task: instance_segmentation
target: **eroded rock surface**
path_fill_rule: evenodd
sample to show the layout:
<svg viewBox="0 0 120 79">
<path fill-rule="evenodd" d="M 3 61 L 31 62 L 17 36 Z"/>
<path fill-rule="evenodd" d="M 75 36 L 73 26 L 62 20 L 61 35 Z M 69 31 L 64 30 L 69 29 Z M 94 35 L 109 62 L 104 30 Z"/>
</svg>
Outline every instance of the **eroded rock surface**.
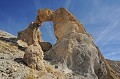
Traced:
<svg viewBox="0 0 120 79">
<path fill-rule="evenodd" d="M 61 8 L 57 10 L 52 14 L 48 16 L 49 19 L 44 21 L 52 21 L 54 25 L 54 31 L 55 35 L 58 40 L 56 44 L 49 51 L 45 53 L 45 59 L 51 59 L 51 60 L 56 62 L 56 63 L 60 62 L 62 64 L 66 64 L 68 68 L 72 70 L 75 73 L 77 73 L 81 75 L 86 79 L 117 79 L 116 74 L 114 70 L 112 70 L 107 62 L 102 56 L 98 49 L 94 43 L 94 41 L 91 35 L 87 33 L 82 24 L 70 13 L 65 9 L 63 8 Z M 39 16 L 42 16 L 39 14 L 42 14 L 38 12 L 39 19 L 43 18 Z"/>
<path fill-rule="evenodd" d="M 43 51 L 44 52 L 49 51 L 47 50 L 51 50 L 50 49 L 52 46 L 53 45 L 49 42 L 39 42 L 40 45 Z"/>
<path fill-rule="evenodd" d="M 40 9 L 42 10 L 38 10 L 38 14 L 36 18 L 36 23 L 40 25 L 44 22 L 47 21 L 51 21 L 52 14 L 55 13 L 51 10 L 47 9 Z"/>
<path fill-rule="evenodd" d="M 108 62 L 105 59 L 99 49 L 94 43 L 94 40 L 92 36 L 88 33 L 86 31 L 81 23 L 69 12 L 65 9 L 63 8 L 59 8 L 59 9 L 54 12 L 54 11 L 47 9 L 38 10 L 38 14 L 36 18 L 36 21 L 29 25 L 29 27 L 23 31 L 19 32 L 18 35 L 18 44 L 24 47 L 25 46 L 27 47 L 26 52 L 24 56 L 24 59 L 28 66 L 32 67 L 33 65 L 35 68 L 36 69 L 41 70 L 43 67 L 43 70 L 45 70 L 44 63 L 41 63 L 44 61 L 43 58 L 47 60 L 53 64 L 51 65 L 55 65 L 55 69 L 56 68 L 64 73 L 65 77 L 65 79 L 106 79 L 118 79 L 117 72 L 116 72 L 110 67 Z M 50 44 L 42 43 L 41 33 L 39 29 L 39 25 L 40 27 L 44 21 L 52 21 L 54 26 L 54 32 L 57 39 L 57 43 L 51 48 L 51 46 Z M 46 51 L 48 52 L 44 52 L 44 56 L 42 51 Z M 25 43 L 20 43 L 21 41 L 21 40 Z"/>
<path fill-rule="evenodd" d="M 13 44 L 11 44 L 15 42 L 10 42 L 15 40 L 13 39 L 12 39 L 9 38 L 14 38 L 17 36 L 14 36 L 4 31 L 0 31 L 0 38 L 3 37 L 4 35 L 4 38 L 8 38 L 8 40 L 10 39 L 11 40 L 12 41 L 6 41 L 7 40 L 2 38 L 2 40 L 0 39 L 0 79 L 66 79 L 61 75 L 63 74 L 59 71 L 54 69 L 54 66 L 52 67 L 53 66 L 48 63 L 50 62 L 44 61 L 44 67 L 43 69 L 42 67 L 42 70 L 39 70 L 39 71 L 35 69 L 33 69 L 27 66 L 23 63 L 23 59 L 25 52 L 20 50 L 19 50 L 17 45 Z M 30 49 L 31 50 L 37 52 L 39 50 L 40 52 L 40 48 L 39 46 L 37 50 L 36 46 L 32 46 L 34 45 L 30 46 L 34 48 L 34 50 Z M 29 54 L 32 55 L 31 57 L 34 57 L 33 52 Z M 40 58 L 40 59 L 44 57 L 41 57 L 44 55 L 40 55 Z M 38 58 L 36 58 L 32 60 L 39 59 L 39 58 Z M 46 69 L 46 71 L 43 71 L 44 68 Z M 29 46 L 27 50 L 29 50 L 30 47 Z M 32 61 L 31 62 L 31 63 L 35 63 Z M 30 60 L 33 59 L 31 58 L 30 58 Z M 27 56 L 30 57 L 29 55 Z M 35 56 L 38 57 L 39 57 L 39 56 Z M 36 47 L 36 51 L 35 49 Z M 39 52 L 38 54 L 40 54 Z M 40 67 L 39 65 L 38 67 Z M 39 61 L 38 62 L 39 64 Z"/>
<path fill-rule="evenodd" d="M 39 44 L 32 44 L 34 45 L 30 45 L 25 51 L 24 58 L 24 62 L 25 62 L 27 66 L 31 67 L 31 68 L 43 71 L 46 71 L 45 68 L 43 61 L 43 52 Z"/>
<path fill-rule="evenodd" d="M 35 43 L 36 42 L 42 42 L 42 40 L 41 33 L 39 29 L 39 25 L 37 23 L 33 22 L 29 24 L 28 28 L 20 32 L 18 32 L 18 36 L 17 39 L 18 37 L 18 42 L 19 46 L 26 47 L 31 45 Z"/>
<path fill-rule="evenodd" d="M 81 33 L 86 34 L 86 31 L 81 23 L 70 13 L 65 9 L 63 8 L 59 8 L 61 9 L 56 10 L 54 14 L 53 16 L 52 14 L 52 20 L 54 24 L 54 29 L 55 37 L 56 35 L 57 39 L 61 39 L 63 36 L 72 32 L 76 32 L 74 31 Z"/>
<path fill-rule="evenodd" d="M 43 61 L 43 52 L 40 45 L 39 46 L 39 42 L 43 42 L 42 41 L 41 33 L 39 29 L 39 25 L 35 22 L 32 22 L 28 27 L 28 28 L 18 33 L 18 39 L 17 44 L 18 42 L 19 46 L 27 48 L 25 50 L 24 58 L 23 59 L 26 65 L 34 69 L 41 70 L 42 71 L 46 71 L 45 68 Z"/>
<path fill-rule="evenodd" d="M 120 61 L 111 60 L 107 59 L 107 61 L 110 65 L 118 74 L 117 74 L 120 79 Z"/>
</svg>

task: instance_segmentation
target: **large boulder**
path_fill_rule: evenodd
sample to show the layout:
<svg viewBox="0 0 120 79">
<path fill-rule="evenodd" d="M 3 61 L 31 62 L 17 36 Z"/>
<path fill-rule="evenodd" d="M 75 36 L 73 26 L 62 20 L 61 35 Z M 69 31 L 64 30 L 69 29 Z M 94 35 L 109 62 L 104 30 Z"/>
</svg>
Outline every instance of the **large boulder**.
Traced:
<svg viewBox="0 0 120 79">
<path fill-rule="evenodd" d="M 43 51 L 44 52 L 49 51 L 47 50 L 51 50 L 50 49 L 52 46 L 53 45 L 49 42 L 39 42 L 40 45 Z"/>
</svg>

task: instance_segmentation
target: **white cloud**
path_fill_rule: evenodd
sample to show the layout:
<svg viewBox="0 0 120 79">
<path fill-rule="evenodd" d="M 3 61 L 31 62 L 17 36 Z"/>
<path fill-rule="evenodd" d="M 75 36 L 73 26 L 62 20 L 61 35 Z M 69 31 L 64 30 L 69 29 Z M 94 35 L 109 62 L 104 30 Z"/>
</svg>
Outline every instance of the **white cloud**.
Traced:
<svg viewBox="0 0 120 79">
<path fill-rule="evenodd" d="M 120 52 L 110 52 L 112 53 L 108 53 L 104 56 L 108 57 L 116 55 L 120 55 Z"/>
<path fill-rule="evenodd" d="M 110 24 L 107 28 L 108 29 L 103 30 L 98 36 L 98 37 L 95 42 L 96 42 L 96 44 L 106 38 L 106 37 L 108 34 L 110 38 L 116 37 L 112 35 L 110 35 L 110 31 L 111 33 L 112 31 L 115 27 L 118 27 L 120 23 L 120 19 L 118 20 L 117 18 L 114 22 L 113 20 L 113 23 Z M 108 40 L 110 40 L 109 37 Z M 116 22 L 115 23 L 115 21 L 116 21 Z"/>
<path fill-rule="evenodd" d="M 103 43 L 103 45 L 107 44 L 107 43 L 115 38 L 116 34 L 117 34 L 118 37 L 120 34 L 120 32 L 119 33 L 118 29 L 120 30 L 120 28 L 118 28 L 120 26 L 120 17 L 119 13 L 120 13 L 119 5 L 117 5 L 113 7 L 108 6 L 110 7 L 103 6 L 100 8 L 102 8 L 96 15 L 96 12 L 94 12 L 90 13 L 91 17 L 92 17 L 90 21 L 90 22 L 87 23 L 92 24 L 90 23 L 94 24 L 101 23 L 103 24 L 103 26 L 98 25 L 100 26 L 98 28 L 97 26 L 99 33 L 95 39 L 95 43 L 98 44 Z M 107 23 L 107 25 L 105 25 L 102 23 Z M 112 33 L 115 31 L 117 31 L 117 33 Z M 103 30 L 100 29 L 101 27 L 102 29 Z"/>
<path fill-rule="evenodd" d="M 105 41 L 104 42 L 104 43 L 99 46 L 102 47 L 106 44 L 111 40 L 116 37 L 114 36 L 111 37 Z"/>
</svg>

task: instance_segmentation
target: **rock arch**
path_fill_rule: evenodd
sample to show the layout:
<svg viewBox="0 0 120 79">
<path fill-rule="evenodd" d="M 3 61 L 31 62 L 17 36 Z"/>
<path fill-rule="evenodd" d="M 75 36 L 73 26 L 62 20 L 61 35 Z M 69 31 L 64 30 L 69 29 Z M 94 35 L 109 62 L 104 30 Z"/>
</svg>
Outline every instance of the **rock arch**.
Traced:
<svg viewBox="0 0 120 79">
<path fill-rule="evenodd" d="M 45 50 L 44 48 L 46 46 L 49 46 L 45 48 L 47 48 L 47 50 L 52 46 L 51 45 L 50 43 L 43 43 L 42 36 L 41 38 L 41 33 L 39 29 L 39 27 L 43 24 L 41 23 L 48 21 L 52 21 L 53 23 L 54 31 L 55 37 L 56 35 L 57 40 L 60 39 L 68 34 L 72 32 L 76 32 L 84 34 L 88 34 L 86 35 L 90 36 L 86 31 L 81 23 L 69 12 L 65 9 L 63 8 L 59 8 L 59 9 L 54 12 L 54 11 L 47 9 L 38 10 L 38 14 L 36 18 L 36 21 L 30 23 L 28 27 L 28 28 L 25 29 L 25 30 L 18 32 L 18 41 L 17 41 L 19 45 L 19 46 L 26 47 L 27 47 L 35 43 L 36 42 L 40 43 L 43 46 L 42 49 Z"/>
<path fill-rule="evenodd" d="M 38 14 L 36 20 L 36 21 L 39 25 L 43 24 L 41 23 L 47 21 L 52 21 L 54 25 L 54 29 L 55 35 L 57 39 L 61 39 L 64 35 L 72 31 L 76 31 L 84 34 L 88 34 L 87 33 L 82 24 L 69 12 L 65 9 L 63 8 L 59 8 L 59 9 L 54 12 L 54 11 L 47 9 L 38 10 Z M 67 25 L 68 24 L 70 25 Z M 77 26 L 74 26 L 75 25 Z"/>
<path fill-rule="evenodd" d="M 117 79 L 116 74 L 117 73 L 113 70 L 112 69 L 104 58 L 99 50 L 94 43 L 93 39 L 91 35 L 87 33 L 82 24 L 69 12 L 65 9 L 64 8 L 60 8 L 55 11 L 55 12 L 51 10 L 47 9 L 38 10 L 38 14 L 36 18 L 36 21 L 31 23 L 28 27 L 27 29 L 18 33 L 18 43 L 19 45 L 24 47 L 28 47 L 29 50 L 25 53 L 29 53 L 30 48 L 32 48 L 31 44 L 34 47 L 43 42 L 42 40 L 41 33 L 39 29 L 39 26 L 41 26 L 43 22 L 48 21 L 52 21 L 54 25 L 54 33 L 57 39 L 57 43 L 50 50 L 45 53 L 45 59 L 54 60 L 58 63 L 59 62 L 63 64 L 64 62 L 66 63 L 68 68 L 72 70 L 74 72 L 79 74 L 80 75 L 84 76 L 85 79 Z M 105 75 L 100 75 L 100 73 L 97 73 L 98 69 L 100 69 L 102 74 L 103 72 L 104 74 Z M 42 55 L 40 60 L 41 62 L 43 61 L 43 57 Z M 40 48 L 39 50 L 42 54 L 43 56 L 43 53 Z M 24 56 L 26 56 L 25 61 L 26 59 L 27 58 L 33 58 L 31 57 L 27 57 L 27 55 Z M 33 62 L 32 62 L 32 64 L 37 64 Z M 34 55 L 34 53 L 35 51 L 32 50 Z M 42 45 L 40 45 L 41 47 L 42 49 Z M 35 59 L 34 61 L 36 61 Z M 44 66 L 43 64 L 42 66 Z M 42 68 L 41 66 L 40 68 Z M 97 66 L 99 67 L 96 67 Z"/>
</svg>

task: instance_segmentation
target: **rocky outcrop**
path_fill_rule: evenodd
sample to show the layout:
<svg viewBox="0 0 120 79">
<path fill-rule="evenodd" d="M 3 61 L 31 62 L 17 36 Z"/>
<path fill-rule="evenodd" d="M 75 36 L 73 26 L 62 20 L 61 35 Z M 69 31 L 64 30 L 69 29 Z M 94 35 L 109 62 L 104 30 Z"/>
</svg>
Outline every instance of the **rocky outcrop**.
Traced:
<svg viewBox="0 0 120 79">
<path fill-rule="evenodd" d="M 38 10 L 38 14 L 36 18 L 36 23 L 40 25 L 44 22 L 47 21 L 51 21 L 52 14 L 55 13 L 53 11 L 46 8 L 47 9 L 44 9 Z"/>
<path fill-rule="evenodd" d="M 39 42 L 40 45 L 43 51 L 44 52 L 49 51 L 47 50 L 51 50 L 50 49 L 52 46 L 53 45 L 49 42 Z"/>
<path fill-rule="evenodd" d="M 14 79 L 32 79 L 30 78 L 35 79 L 57 79 L 55 78 L 62 79 L 67 79 L 67 77 L 63 78 L 65 77 L 62 77 L 61 72 L 55 69 L 54 66 L 53 64 L 53 67 L 50 67 L 51 65 L 47 63 L 44 65 L 46 70 L 47 70 L 47 72 L 39 71 L 31 69 L 23 63 L 23 59 L 22 59 L 24 55 L 25 52 L 18 49 L 18 47 L 14 45 L 11 45 L 12 42 L 8 41 L 7 42 L 2 39 L 1 41 L 0 39 L 0 78 L 3 79 L 9 79 L 7 78 Z M 8 33 L 3 36 L 5 37 L 9 39 L 9 37 L 12 38 L 12 36 L 11 34 L 8 38 L 7 36 L 9 35 L 7 35 Z M 1 34 L 0 32 L 1 36 L 0 37 L 4 35 Z M 12 39 L 11 39 L 11 41 L 15 41 Z M 2 33 L 4 33 L 3 31 Z"/>
<path fill-rule="evenodd" d="M 35 43 L 36 42 L 42 42 L 42 40 L 41 33 L 39 29 L 39 25 L 37 23 L 34 22 L 30 23 L 30 24 L 27 29 L 24 30 L 20 32 L 18 32 L 18 37 L 17 35 L 18 41 L 17 41 L 19 45 L 19 46 L 26 47 L 31 45 Z"/>
<path fill-rule="evenodd" d="M 11 34 L 4 31 L 0 30 L 0 40 L 13 44 L 17 44 L 16 41 L 17 41 L 17 37 Z"/>
<path fill-rule="evenodd" d="M 59 39 L 64 35 L 71 32 L 76 31 L 80 33 L 87 34 L 86 31 L 81 23 L 70 13 L 65 9 L 63 8 L 61 8 L 59 9 L 54 12 L 53 11 L 48 9 L 38 10 L 38 13 L 36 21 L 37 23 L 41 23 L 47 21 L 52 21 L 54 25 L 54 32 L 57 39 Z"/>
<path fill-rule="evenodd" d="M 114 70 L 120 74 L 120 61 L 111 60 L 107 59 L 107 61 Z"/>
<path fill-rule="evenodd" d="M 107 61 L 111 67 L 112 68 L 118 73 L 117 75 L 120 79 L 120 61 L 111 60 L 107 59 Z"/>
<path fill-rule="evenodd" d="M 52 14 L 45 17 L 48 17 L 49 18 L 41 21 L 52 21 L 54 25 L 54 31 L 55 35 L 58 40 L 56 44 L 49 51 L 45 53 L 45 59 L 51 59 L 51 60 L 56 62 L 56 63 L 60 62 L 62 64 L 66 64 L 68 68 L 72 70 L 75 73 L 77 73 L 83 76 L 87 79 L 115 79 L 117 78 L 114 71 L 112 69 L 107 62 L 102 56 L 100 52 L 94 43 L 92 36 L 86 32 L 82 24 L 70 13 L 65 9 L 63 8 L 61 8 L 57 10 Z M 38 12 L 39 19 L 41 19 L 42 14 Z M 44 16 L 44 13 L 43 14 Z"/>
<path fill-rule="evenodd" d="M 61 39 L 63 36 L 72 32 L 76 32 L 86 34 L 86 31 L 83 26 L 80 22 L 79 23 L 77 19 L 76 21 L 76 18 L 70 13 L 65 9 L 63 8 L 59 8 L 61 9 L 56 10 L 54 14 L 53 16 L 52 14 L 52 20 L 54 24 L 54 29 L 55 37 L 56 35 L 57 39 Z"/>
<path fill-rule="evenodd" d="M 65 79 L 69 79 L 68 76 L 71 76 L 71 79 L 118 79 L 117 73 L 111 68 L 109 64 L 105 59 L 99 49 L 94 43 L 94 40 L 92 36 L 88 33 L 86 31 L 81 23 L 69 12 L 65 9 L 63 8 L 59 8 L 59 9 L 54 12 L 54 11 L 47 9 L 38 10 L 38 14 L 36 18 L 36 21 L 30 24 L 27 29 L 18 33 L 18 44 L 23 47 L 27 47 L 26 52 L 25 50 L 24 61 L 26 62 L 27 66 L 32 67 L 32 65 L 35 69 L 44 71 L 46 70 L 44 66 L 43 59 L 48 60 L 59 70 L 61 70 L 65 75 Z M 47 43 L 43 43 L 40 30 L 39 31 L 39 26 L 41 26 L 44 21 L 52 21 L 54 26 L 54 33 L 57 39 L 57 41 L 56 43 L 52 48 L 51 44 Z M 44 54 L 43 56 L 43 52 L 44 50 Z"/>
<path fill-rule="evenodd" d="M 41 33 L 39 29 L 39 25 L 37 23 L 33 22 L 28 26 L 28 28 L 18 33 L 18 39 L 17 44 L 18 42 L 19 46 L 24 47 L 26 47 L 24 56 L 23 60 L 24 58 L 24 63 L 28 66 L 34 69 L 45 71 L 46 71 L 45 68 L 44 64 L 43 63 L 43 52 L 40 45 L 39 46 L 40 41 L 41 43 L 42 41 Z"/>
<path fill-rule="evenodd" d="M 27 63 L 25 64 L 24 65 L 25 61 L 23 59 L 23 58 L 25 54 L 25 52 L 20 50 L 19 50 L 17 45 L 13 44 L 15 42 L 10 42 L 15 40 L 10 38 L 14 38 L 17 36 L 14 36 L 4 31 L 1 31 L 0 29 L 0 79 L 65 79 L 60 71 L 57 70 L 53 67 L 55 66 L 50 65 L 49 62 L 46 61 L 42 62 L 41 63 L 37 68 L 38 68 L 38 70 L 30 68 L 31 67 L 26 66 Z M 37 59 L 41 59 L 43 55 L 40 55 L 43 53 L 36 53 L 38 54 L 37 58 L 34 58 L 35 55 L 36 54 L 30 51 L 39 52 L 37 51 L 42 52 L 39 50 L 41 50 L 39 46 L 38 48 L 39 44 L 38 46 L 36 45 L 29 45 L 31 46 L 26 49 L 26 53 L 27 57 L 30 57 L 29 61 L 31 59 L 30 64 L 33 64 L 34 62 L 33 68 L 36 64 L 34 60 L 38 61 L 39 64 L 40 61 Z M 42 67 L 41 65 L 43 62 L 44 64 L 43 63 L 44 67 L 44 68 L 41 68 Z M 9 41 L 6 41 L 6 37 L 7 39 Z M 46 71 L 44 71 L 44 69 L 45 67 Z M 29 52 L 30 55 L 28 55 Z M 2 36 L 2 40 L 1 38 Z M 30 56 L 31 55 L 33 56 Z"/>
<path fill-rule="evenodd" d="M 21 78 L 25 79 L 25 77 L 28 73 L 29 75 L 30 68 L 22 64 L 22 58 L 24 54 L 24 52 L 18 49 L 17 46 L 16 47 L 13 43 L 15 42 L 14 39 L 10 39 L 12 38 L 16 38 L 17 37 L 4 31 L 0 31 L 0 38 L 2 37 L 2 40 L 0 39 L 0 79 L 21 79 Z"/>
<path fill-rule="evenodd" d="M 15 38 L 17 37 L 13 35 L 2 30 L 0 30 L 0 37 L 7 38 Z"/>
<path fill-rule="evenodd" d="M 24 63 L 28 66 L 34 69 L 41 70 L 42 71 L 46 71 L 45 68 L 44 64 L 43 63 L 43 52 L 39 44 L 35 44 L 28 46 L 28 47 L 25 51 L 24 57 L 23 60 L 24 58 Z"/>
</svg>

